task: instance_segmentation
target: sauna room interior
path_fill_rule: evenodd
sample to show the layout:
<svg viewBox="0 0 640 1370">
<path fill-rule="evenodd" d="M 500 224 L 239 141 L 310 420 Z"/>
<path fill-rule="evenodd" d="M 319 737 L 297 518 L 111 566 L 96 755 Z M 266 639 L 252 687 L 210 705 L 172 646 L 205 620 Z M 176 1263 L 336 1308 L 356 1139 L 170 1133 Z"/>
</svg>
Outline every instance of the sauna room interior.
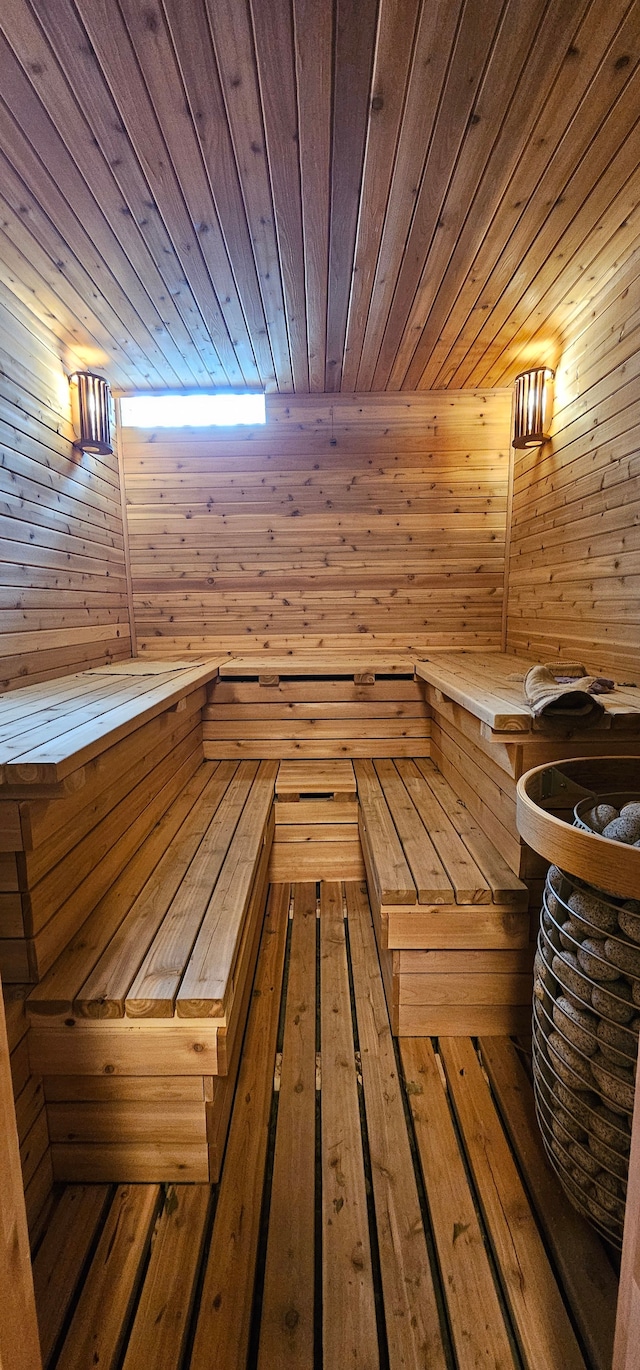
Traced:
<svg viewBox="0 0 640 1370">
<path fill-rule="evenodd" d="M 640 1104 L 635 1098 L 640 1006 L 640 0 L 1 0 L 0 22 L 0 1370 L 640 1370 Z"/>
</svg>

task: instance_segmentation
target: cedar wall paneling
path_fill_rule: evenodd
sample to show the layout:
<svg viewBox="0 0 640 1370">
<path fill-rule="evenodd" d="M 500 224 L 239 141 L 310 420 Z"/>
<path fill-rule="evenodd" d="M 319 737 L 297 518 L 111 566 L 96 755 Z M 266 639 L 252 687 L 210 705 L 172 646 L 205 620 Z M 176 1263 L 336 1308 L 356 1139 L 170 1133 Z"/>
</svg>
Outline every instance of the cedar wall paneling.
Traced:
<svg viewBox="0 0 640 1370">
<path fill-rule="evenodd" d="M 0 286 L 0 690 L 53 677 L 131 654 L 123 544 L 122 516 L 117 457 L 99 458 L 82 453 L 72 445 L 68 383 L 58 340 L 5 288 Z"/>
<path fill-rule="evenodd" d="M 4 986 L 3 992 L 12 1084 L 28 1225 L 32 1240 L 36 1234 L 39 1219 L 53 1184 L 52 1166 L 42 1078 L 31 1072 L 28 1047 L 28 1023 L 24 1007 L 26 986 Z"/>
<path fill-rule="evenodd" d="M 266 428 L 213 431 L 122 431 L 137 634 L 140 648 L 149 652 L 283 647 L 300 634 L 308 645 L 343 646 L 500 647 L 511 392 L 501 390 L 365 396 L 268 396 Z"/>
<path fill-rule="evenodd" d="M 566 343 L 557 373 L 552 442 L 539 449 L 519 454 L 515 467 L 509 587 L 508 649 L 529 651 L 543 660 L 560 654 L 567 659 L 584 661 L 593 669 L 613 672 L 618 680 L 637 681 L 640 673 L 640 248 L 595 300 Z"/>
</svg>

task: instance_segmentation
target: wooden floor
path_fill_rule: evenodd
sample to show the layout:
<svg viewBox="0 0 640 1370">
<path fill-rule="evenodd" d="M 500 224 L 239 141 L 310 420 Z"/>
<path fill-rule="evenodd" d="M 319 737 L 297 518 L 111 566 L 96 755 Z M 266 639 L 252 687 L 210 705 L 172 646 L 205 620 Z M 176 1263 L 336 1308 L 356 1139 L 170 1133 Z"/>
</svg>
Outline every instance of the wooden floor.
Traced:
<svg viewBox="0 0 640 1370">
<path fill-rule="evenodd" d="M 281 1370 L 394 1370 L 405 1367 L 505 1370 L 609 1370 L 616 1291 L 616 1277 L 599 1240 L 565 1202 L 541 1152 L 523 1049 L 510 1039 L 403 1039 L 398 1048 L 390 1033 L 365 885 L 326 883 L 271 886 L 222 1180 L 219 1185 L 64 1186 L 57 1193 L 40 1232 L 33 1266 L 46 1365 L 62 1370 Z"/>
</svg>

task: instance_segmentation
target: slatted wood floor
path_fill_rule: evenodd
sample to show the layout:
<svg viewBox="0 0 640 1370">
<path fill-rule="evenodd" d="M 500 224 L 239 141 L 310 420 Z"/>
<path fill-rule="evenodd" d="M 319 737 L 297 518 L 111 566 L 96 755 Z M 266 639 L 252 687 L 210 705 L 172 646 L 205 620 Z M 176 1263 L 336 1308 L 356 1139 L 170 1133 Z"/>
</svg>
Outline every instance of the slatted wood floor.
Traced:
<svg viewBox="0 0 640 1370">
<path fill-rule="evenodd" d="M 617 1280 L 600 1242 L 566 1204 L 542 1156 L 521 1048 L 509 1039 L 404 1039 L 396 1048 L 389 1027 L 365 885 L 326 883 L 271 886 L 224 1168 L 220 1185 L 64 1186 L 55 1197 L 36 1247 L 34 1269 L 44 1356 L 58 1370 L 280 1370 L 396 1370 L 400 1367 L 459 1370 L 609 1370 Z"/>
</svg>

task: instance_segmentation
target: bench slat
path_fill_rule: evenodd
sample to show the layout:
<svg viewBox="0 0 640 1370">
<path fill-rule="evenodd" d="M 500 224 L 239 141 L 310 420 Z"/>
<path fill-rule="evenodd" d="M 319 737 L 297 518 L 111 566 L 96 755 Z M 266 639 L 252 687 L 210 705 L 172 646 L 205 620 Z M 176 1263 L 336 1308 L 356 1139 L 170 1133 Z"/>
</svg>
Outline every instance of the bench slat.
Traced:
<svg viewBox="0 0 640 1370">
<path fill-rule="evenodd" d="M 175 999 L 195 942 L 229 851 L 257 772 L 257 763 L 243 763 L 238 769 L 215 816 L 212 821 L 141 964 L 126 996 L 125 1010 L 128 1017 L 165 1018 L 173 1016 Z"/>
<path fill-rule="evenodd" d="M 430 830 L 426 831 L 421 819 L 393 761 L 388 759 L 375 761 L 375 769 L 412 873 L 419 903 L 449 903 L 454 901 L 455 895 L 448 873 L 431 838 Z"/>
<path fill-rule="evenodd" d="M 380 902 L 395 904 L 414 904 L 417 898 L 415 885 L 379 781 L 372 762 L 368 760 L 354 762 L 360 805 L 360 822 L 367 832 L 371 848 L 375 855 L 375 876 Z"/>
<path fill-rule="evenodd" d="M 239 823 L 215 891 L 196 941 L 176 1002 L 178 1017 L 215 1017 L 224 1012 L 225 999 L 241 939 L 243 920 L 253 883 L 256 863 L 270 809 L 273 802 L 277 763 L 263 760 Z"/>
<path fill-rule="evenodd" d="M 474 860 L 453 824 L 449 815 L 457 806 L 456 797 L 448 786 L 446 797 L 443 786 L 437 794 L 428 783 L 432 774 L 437 774 L 432 762 L 426 762 L 422 774 L 412 760 L 400 760 L 396 763 L 398 772 L 402 779 L 453 886 L 455 903 L 491 903 L 491 889 L 481 870 Z"/>
<path fill-rule="evenodd" d="M 531 733 L 545 730 L 544 720 L 534 721 L 523 691 L 523 680 L 529 668 L 536 663 L 534 658 L 496 652 L 482 653 L 442 653 L 416 663 L 416 674 L 497 732 Z M 636 734 L 640 721 L 640 706 L 635 692 L 618 688 L 611 693 L 600 697 L 606 714 L 597 732 L 619 721 Z"/>
<path fill-rule="evenodd" d="M 9 726 L 6 736 L 0 735 L 1 758 L 3 765 L 29 758 L 33 752 L 57 747 L 61 750 L 73 746 L 66 741 L 75 730 L 81 727 L 101 726 L 100 720 L 108 716 L 113 708 L 135 703 L 138 697 L 148 692 L 149 684 L 145 681 L 133 681 L 124 686 L 121 679 L 87 682 L 88 688 L 65 702 L 65 706 L 50 716 L 48 711 L 30 716 L 26 713 Z"/>
<path fill-rule="evenodd" d="M 267 823 L 263 848 L 256 869 L 247 909 L 244 917 L 240 943 L 225 995 L 225 1025 L 218 1030 L 218 1076 L 232 1073 L 234 1060 L 238 1061 L 240 1044 L 246 1021 L 255 965 L 260 941 L 269 885 L 269 866 L 274 824 L 272 808 Z"/>
<path fill-rule="evenodd" d="M 34 687 L 39 693 L 34 695 L 33 699 L 24 699 L 29 687 L 16 692 L 12 691 L 0 698 L 0 743 L 2 747 L 2 760 L 6 759 L 4 745 L 17 736 L 21 743 L 21 751 L 25 750 L 29 740 L 27 729 L 35 729 L 51 723 L 59 724 L 73 710 L 81 708 L 99 694 L 104 696 L 105 682 L 90 677 L 88 673 L 79 678 L 73 689 L 69 688 L 65 690 L 51 688 L 46 695 L 41 693 L 42 686 Z"/>
<path fill-rule="evenodd" d="M 221 663 L 219 673 L 222 678 L 245 677 L 259 677 L 267 674 L 285 676 L 322 676 L 359 675 L 369 673 L 414 675 L 413 657 L 411 653 L 402 651 L 388 652 L 372 649 L 367 654 L 348 651 L 342 652 L 331 652 L 317 649 L 311 652 L 292 653 L 285 655 L 263 653 L 232 658 Z"/>
</svg>

